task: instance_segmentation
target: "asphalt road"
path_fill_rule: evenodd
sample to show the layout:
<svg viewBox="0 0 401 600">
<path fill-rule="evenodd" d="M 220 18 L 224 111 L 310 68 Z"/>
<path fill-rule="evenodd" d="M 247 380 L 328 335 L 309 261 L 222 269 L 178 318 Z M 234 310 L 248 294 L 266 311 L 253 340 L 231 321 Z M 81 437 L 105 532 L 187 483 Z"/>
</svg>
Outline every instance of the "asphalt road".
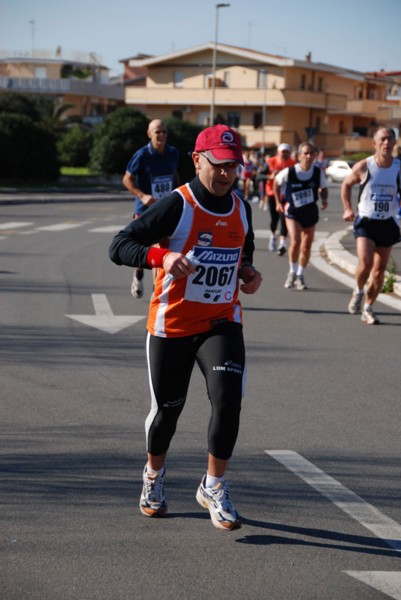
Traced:
<svg viewBox="0 0 401 600">
<path fill-rule="evenodd" d="M 138 510 L 144 455 L 144 420 L 150 407 L 144 346 L 150 274 L 146 276 L 147 296 L 135 302 L 129 294 L 131 270 L 111 264 L 107 251 L 114 231 L 129 221 L 131 201 L 2 206 L 0 235 L 1 269 L 1 435 L 2 504 L 0 594 L 1 600 L 184 599 L 316 600 L 401 598 L 400 417 L 398 360 L 400 344 L 401 313 L 378 304 L 381 326 L 368 327 L 346 312 L 350 289 L 310 265 L 307 272 L 308 291 L 284 290 L 287 260 L 266 251 L 267 215 L 254 206 L 254 225 L 258 232 L 255 262 L 265 278 L 258 295 L 242 298 L 248 361 L 248 378 L 240 435 L 228 475 L 234 501 L 245 521 L 242 529 L 230 533 L 215 531 L 206 512 L 195 501 L 196 488 L 206 466 L 206 432 L 209 408 L 201 375 L 195 370 L 188 399 L 169 455 L 166 483 L 169 512 L 164 520 L 145 519 Z M 343 227 L 335 197 L 318 225 L 319 236 Z M 125 326 L 110 315 L 143 318 L 111 334 L 104 325 Z"/>
</svg>

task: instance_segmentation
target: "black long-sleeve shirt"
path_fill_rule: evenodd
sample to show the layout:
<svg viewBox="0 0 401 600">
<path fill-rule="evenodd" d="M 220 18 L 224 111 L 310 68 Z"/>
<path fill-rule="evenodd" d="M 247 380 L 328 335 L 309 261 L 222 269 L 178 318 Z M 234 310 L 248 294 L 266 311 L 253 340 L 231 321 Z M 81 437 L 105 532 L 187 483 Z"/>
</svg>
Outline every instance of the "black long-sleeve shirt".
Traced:
<svg viewBox="0 0 401 600">
<path fill-rule="evenodd" d="M 118 265 L 123 265 L 141 268 L 151 268 L 147 261 L 147 255 L 150 247 L 171 236 L 177 227 L 183 211 L 183 200 L 179 193 L 175 191 L 165 198 L 160 200 L 148 208 L 139 218 L 134 220 L 114 237 L 109 249 L 109 255 L 111 260 Z M 221 197 L 213 196 L 203 185 L 197 176 L 189 184 L 194 195 L 202 207 L 211 212 L 223 215 L 231 211 L 233 201 L 230 192 Z M 242 264 L 252 264 L 254 249 L 254 238 L 251 207 L 248 203 L 244 202 L 249 227 L 245 240 L 242 257 Z"/>
</svg>

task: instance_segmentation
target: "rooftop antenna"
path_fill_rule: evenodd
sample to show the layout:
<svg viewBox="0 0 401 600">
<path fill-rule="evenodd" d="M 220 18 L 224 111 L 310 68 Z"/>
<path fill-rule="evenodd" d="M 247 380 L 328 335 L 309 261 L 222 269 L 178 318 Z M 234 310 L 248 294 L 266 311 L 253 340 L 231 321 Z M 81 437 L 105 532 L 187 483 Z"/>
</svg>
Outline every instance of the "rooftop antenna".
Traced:
<svg viewBox="0 0 401 600">
<path fill-rule="evenodd" d="M 32 18 L 29 22 L 30 25 L 31 23 L 31 33 L 32 47 L 32 51 L 31 49 L 32 56 L 34 55 L 35 43 L 35 20 L 33 19 Z"/>
</svg>

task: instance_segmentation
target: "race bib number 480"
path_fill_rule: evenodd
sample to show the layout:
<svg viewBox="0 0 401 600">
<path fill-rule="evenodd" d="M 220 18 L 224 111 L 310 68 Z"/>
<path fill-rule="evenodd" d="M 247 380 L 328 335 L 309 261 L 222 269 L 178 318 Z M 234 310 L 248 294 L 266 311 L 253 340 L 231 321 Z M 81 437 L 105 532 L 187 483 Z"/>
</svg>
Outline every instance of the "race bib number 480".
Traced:
<svg viewBox="0 0 401 600">
<path fill-rule="evenodd" d="M 152 196 L 158 200 L 162 199 L 172 192 L 173 186 L 173 175 L 167 175 L 165 176 L 156 176 L 151 178 L 151 184 Z"/>
<path fill-rule="evenodd" d="M 207 248 L 195 246 L 194 249 L 194 258 L 196 262 L 196 272 L 187 278 L 185 293 L 185 299 L 191 301 L 212 304 L 230 303 L 234 296 L 237 284 L 238 265 L 240 258 L 241 248 L 217 248 L 209 247 Z"/>
</svg>

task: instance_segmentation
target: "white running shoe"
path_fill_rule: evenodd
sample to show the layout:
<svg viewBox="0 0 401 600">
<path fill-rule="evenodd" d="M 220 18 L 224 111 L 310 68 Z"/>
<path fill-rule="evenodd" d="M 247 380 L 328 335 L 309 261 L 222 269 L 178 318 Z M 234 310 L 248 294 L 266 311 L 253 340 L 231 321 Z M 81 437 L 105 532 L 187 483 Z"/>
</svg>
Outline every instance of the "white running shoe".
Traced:
<svg viewBox="0 0 401 600">
<path fill-rule="evenodd" d="M 139 505 L 142 514 L 149 517 L 163 517 L 167 511 L 167 505 L 164 494 L 164 488 L 165 468 L 161 475 L 155 475 L 153 476 L 148 473 L 146 465 L 145 465 L 143 473 L 143 487 Z"/>
<path fill-rule="evenodd" d="M 211 519 L 213 524 L 217 529 L 226 530 L 233 530 L 241 528 L 241 519 L 231 502 L 228 484 L 224 480 L 218 484 L 216 488 L 208 488 L 205 486 L 206 478 L 206 474 L 202 480 L 197 491 L 196 498 L 200 505 L 209 510 Z"/>
<path fill-rule="evenodd" d="M 284 287 L 288 289 L 290 288 L 294 288 L 295 285 L 296 275 L 295 273 L 289 272 L 287 276 L 287 278 L 285 282 Z"/>
<path fill-rule="evenodd" d="M 348 306 L 348 312 L 351 314 L 361 314 L 362 304 L 362 303 L 364 299 L 364 293 L 359 293 L 354 290 L 352 294 L 352 296 Z"/>
<path fill-rule="evenodd" d="M 378 324 L 380 323 L 380 321 L 373 311 L 372 306 L 368 305 L 370 306 L 368 306 L 362 310 L 361 321 L 369 325 Z"/>
<path fill-rule="evenodd" d="M 271 234 L 270 241 L 269 240 L 268 250 L 271 252 L 275 252 L 277 248 L 277 239 L 275 235 L 273 234 Z"/>
<path fill-rule="evenodd" d="M 295 285 L 296 289 L 300 291 L 308 289 L 305 283 L 304 275 L 297 275 L 295 281 Z"/>
<path fill-rule="evenodd" d="M 140 279 L 138 276 L 138 272 L 135 268 L 131 287 L 131 293 L 134 298 L 138 299 L 142 297 L 144 292 L 143 277 L 143 271 L 139 271 Z"/>
</svg>

